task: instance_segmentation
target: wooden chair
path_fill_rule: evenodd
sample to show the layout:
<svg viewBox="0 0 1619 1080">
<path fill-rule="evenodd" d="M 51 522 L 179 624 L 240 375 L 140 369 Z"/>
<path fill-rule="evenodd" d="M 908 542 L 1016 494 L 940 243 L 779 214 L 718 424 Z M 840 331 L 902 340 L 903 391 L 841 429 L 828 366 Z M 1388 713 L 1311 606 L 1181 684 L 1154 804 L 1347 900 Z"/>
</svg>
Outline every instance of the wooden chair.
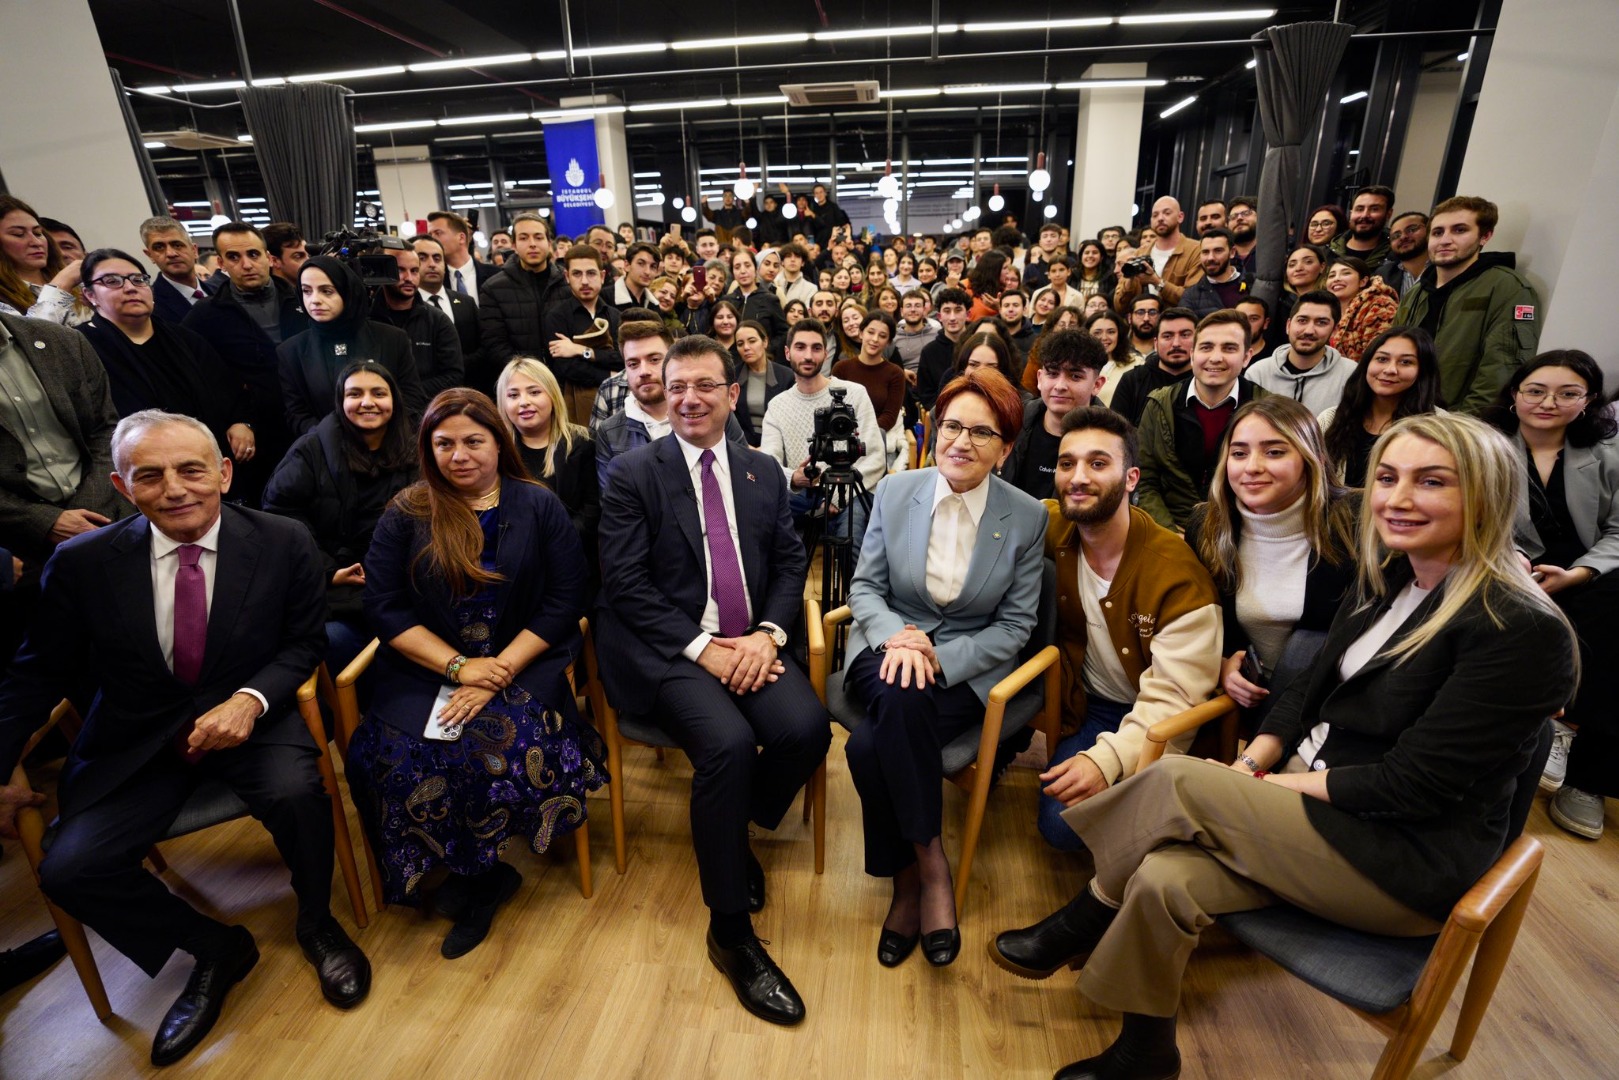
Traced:
<svg viewBox="0 0 1619 1080">
<path fill-rule="evenodd" d="M 333 809 L 336 861 L 344 879 L 357 927 L 368 926 L 368 915 L 348 831 L 347 822 L 331 759 L 327 752 L 325 730 L 316 698 L 320 674 L 317 670 L 297 691 L 297 707 L 319 750 L 318 767 Z M 200 784 L 181 809 L 163 840 L 173 839 L 248 815 L 247 806 L 224 784 L 211 781 Z M 82 924 L 45 897 L 46 904 L 98 1019 L 106 1021 L 113 1012 Z M 17 827 L 24 851 L 37 885 L 40 867 L 50 844 L 50 831 L 39 808 L 24 808 L 17 814 Z M 34 735 L 31 745 L 58 723 L 70 738 L 76 737 L 81 722 L 71 704 L 65 700 L 53 711 L 50 720 Z M 29 782 L 20 764 L 12 774 L 12 783 L 26 786 Z M 160 874 L 167 868 L 154 846 L 149 857 Z"/>
<path fill-rule="evenodd" d="M 347 763 L 350 742 L 362 719 L 358 703 L 356 684 L 373 662 L 381 642 L 374 638 L 334 680 L 334 711 L 337 717 L 336 741 L 343 758 Z M 579 866 L 580 890 L 583 898 L 590 899 L 594 895 L 589 841 L 588 822 L 582 822 L 574 832 L 576 855 Z M 361 815 L 361 833 L 371 878 L 373 896 L 379 913 L 385 906 L 381 874 L 368 828 Z M 588 620 L 580 618 L 581 631 L 587 631 Z"/>
<path fill-rule="evenodd" d="M 1509 818 L 1508 846 L 1496 862 L 1455 905 L 1439 935 L 1419 938 L 1386 937 L 1352 930 L 1287 904 L 1219 916 L 1219 926 L 1315 988 L 1340 1001 L 1389 1038 L 1372 1074 L 1373 1080 L 1405 1080 L 1416 1065 L 1469 962 L 1476 955 L 1450 1048 L 1452 1058 L 1465 1060 L 1511 952 L 1538 877 L 1544 849 L 1537 840 L 1521 835 L 1551 744 L 1551 724 L 1546 723 L 1528 767 L 1519 775 Z M 1226 738 L 1235 746 L 1236 705 L 1224 694 L 1152 727 L 1136 771 L 1156 761 L 1169 741 L 1212 720 L 1222 720 Z"/>
<path fill-rule="evenodd" d="M 587 676 L 587 694 L 593 715 L 600 729 L 608 751 L 609 793 L 614 836 L 615 864 L 618 874 L 625 874 L 627 867 L 627 849 L 625 828 L 623 751 L 626 746 L 643 746 L 655 749 L 660 761 L 668 749 L 679 749 L 678 743 L 664 730 L 645 718 L 619 714 L 608 701 L 601 678 L 592 633 L 586 631 L 584 654 Z M 826 799 L 826 764 L 823 760 L 806 786 L 803 815 L 805 820 L 813 819 L 814 867 L 816 875 L 824 872 Z M 811 648 L 818 625 L 810 622 Z"/>
<path fill-rule="evenodd" d="M 1055 564 L 1049 559 L 1044 562 L 1038 623 L 1024 651 L 1022 664 L 991 690 L 982 726 L 961 735 L 942 749 L 944 776 L 968 793 L 968 805 L 955 888 L 958 917 L 963 910 L 992 780 L 994 758 L 1000 744 L 1030 725 L 1044 733 L 1048 749 L 1055 747 L 1060 735 L 1062 701 L 1060 652 L 1055 644 L 1057 629 Z M 847 605 L 819 617 L 820 603 L 809 599 L 810 628 L 809 651 L 811 681 L 833 719 L 849 731 L 866 721 L 865 711 L 848 699 L 843 687 L 843 671 L 831 672 L 828 642 L 834 639 L 837 627 L 853 618 Z"/>
</svg>

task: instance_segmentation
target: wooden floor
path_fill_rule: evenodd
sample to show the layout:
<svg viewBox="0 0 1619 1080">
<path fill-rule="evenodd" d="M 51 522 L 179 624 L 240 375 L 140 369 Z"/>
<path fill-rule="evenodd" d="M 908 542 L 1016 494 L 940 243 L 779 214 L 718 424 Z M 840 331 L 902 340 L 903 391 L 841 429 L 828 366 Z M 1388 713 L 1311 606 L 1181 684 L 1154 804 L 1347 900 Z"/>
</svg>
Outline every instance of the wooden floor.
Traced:
<svg viewBox="0 0 1619 1080">
<path fill-rule="evenodd" d="M 250 927 L 264 959 L 233 995 L 211 1040 L 170 1073 L 211 1077 L 419 1077 L 764 1078 L 1041 1077 L 1105 1044 L 1118 1020 L 1086 1002 L 1067 973 L 1042 984 L 1014 980 L 987 961 L 984 944 L 994 931 L 1035 921 L 1073 894 L 1088 874 L 1082 859 L 1050 852 L 1033 829 L 1034 773 L 1014 768 L 992 798 L 963 928 L 964 952 L 953 967 L 934 971 L 916 954 L 900 970 L 883 970 L 873 957 L 887 886 L 862 875 L 858 802 L 847 771 L 839 734 L 830 757 L 827 873 L 814 875 L 809 829 L 794 810 L 780 830 L 753 843 L 768 873 L 770 901 L 755 925 L 806 1000 L 809 1018 L 799 1029 L 779 1029 L 746 1015 L 708 961 L 686 813 L 690 768 L 678 753 L 658 763 L 649 749 L 627 750 L 628 874 L 614 873 L 607 800 L 592 798 L 594 900 L 581 899 L 573 858 L 510 853 L 525 882 L 483 946 L 456 962 L 438 956 L 446 922 L 391 908 L 356 935 L 376 970 L 371 997 L 349 1014 L 326 1005 L 291 933 L 295 904 L 276 852 L 260 826 L 245 820 L 166 845 L 170 886 L 222 919 Z M 1471 1058 L 1459 1065 L 1443 1053 L 1452 1020 L 1444 1021 L 1416 1074 L 1419 1078 L 1619 1077 L 1619 815 L 1609 812 L 1609 836 L 1593 845 L 1549 824 L 1542 799 L 1528 826 L 1547 846 L 1547 862 L 1522 935 Z M 1209 931 L 1188 972 L 1182 1023 L 1184 1078 L 1363 1078 L 1381 1047 L 1372 1028 L 1215 931 Z M 68 962 L 0 999 L 0 1078 L 122 1077 L 147 1073 L 151 1033 L 188 974 L 190 959 L 179 954 L 154 981 L 91 935 L 116 1016 L 99 1025 Z M 50 926 L 19 849 L 8 843 L 0 869 L 0 948 L 20 943 Z M 963 798 L 946 791 L 946 846 L 957 852 Z M 339 884 L 333 909 L 351 926 Z"/>
</svg>

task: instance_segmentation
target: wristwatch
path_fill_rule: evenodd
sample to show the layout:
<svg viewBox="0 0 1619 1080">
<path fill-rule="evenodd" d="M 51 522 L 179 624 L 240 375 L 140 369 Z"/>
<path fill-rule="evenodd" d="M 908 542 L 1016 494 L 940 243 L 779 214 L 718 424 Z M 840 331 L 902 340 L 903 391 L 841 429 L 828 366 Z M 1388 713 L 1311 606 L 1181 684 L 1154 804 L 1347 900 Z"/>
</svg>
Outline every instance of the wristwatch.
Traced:
<svg viewBox="0 0 1619 1080">
<path fill-rule="evenodd" d="M 594 350 L 588 347 L 585 347 L 582 354 L 583 359 L 587 361 L 592 361 L 594 356 Z"/>
<path fill-rule="evenodd" d="M 744 631 L 745 636 L 755 633 L 765 633 L 772 641 L 777 649 L 785 648 L 788 640 L 787 635 L 782 629 L 771 624 L 758 623 L 749 627 Z"/>
</svg>

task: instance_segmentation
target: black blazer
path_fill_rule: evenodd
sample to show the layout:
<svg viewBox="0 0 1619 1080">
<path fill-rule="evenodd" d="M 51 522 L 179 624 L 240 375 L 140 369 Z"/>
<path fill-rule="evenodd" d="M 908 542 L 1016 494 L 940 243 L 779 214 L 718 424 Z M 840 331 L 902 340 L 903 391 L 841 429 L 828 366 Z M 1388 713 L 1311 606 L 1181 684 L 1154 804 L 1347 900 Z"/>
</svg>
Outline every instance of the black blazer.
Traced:
<svg viewBox="0 0 1619 1080">
<path fill-rule="evenodd" d="M 227 285 L 191 308 L 182 325 L 205 338 L 235 374 L 250 390 L 259 459 L 278 460 L 290 443 L 292 434 L 287 425 L 275 342 L 260 328 Z M 280 306 L 280 332 L 283 343 L 313 325 L 300 308 L 290 286 L 272 276 Z"/>
<path fill-rule="evenodd" d="M 708 599 L 706 541 L 698 511 L 698 497 L 678 440 L 672 434 L 617 458 L 603 497 L 599 543 L 603 584 L 596 639 L 605 687 L 616 708 L 637 714 L 651 711 L 660 684 L 689 643 L 701 633 L 700 621 Z M 807 569 L 804 545 L 793 526 L 786 481 L 779 461 L 726 439 L 744 575 L 755 623 L 769 621 L 794 634 L 799 619 Z"/>
<path fill-rule="evenodd" d="M 395 403 L 396 411 L 402 407 L 413 425 L 422 418 L 428 401 L 410 337 L 400 328 L 366 319 L 346 357 L 328 357 L 328 347 L 322 342 L 319 329 L 313 327 L 277 345 L 281 389 L 286 425 L 295 437 L 312 429 L 320 419 L 336 410 L 336 378 L 351 361 L 368 360 L 378 362 L 392 372 L 404 401 Z"/>
<path fill-rule="evenodd" d="M 1558 618 L 1512 595 L 1491 595 L 1490 607 L 1503 622 L 1498 626 L 1477 596 L 1435 638 L 1399 665 L 1380 653 L 1348 680 L 1339 681 L 1338 668 L 1345 650 L 1369 628 L 1412 577 L 1408 563 L 1399 558 L 1386 569 L 1388 592 L 1385 600 L 1361 611 L 1353 593 L 1343 601 L 1310 678 L 1294 680 L 1267 716 L 1259 733 L 1279 736 L 1289 756 L 1318 720 L 1332 725 L 1316 761 L 1325 762 L 1330 803 L 1306 797 L 1305 808 L 1312 825 L 1347 860 L 1389 894 L 1419 912 L 1440 920 L 1503 851 L 1517 778 L 1527 766 L 1545 722 L 1571 697 L 1575 656 L 1569 632 Z M 1413 613 L 1389 642 L 1395 644 L 1443 600 L 1443 585 Z"/>
<path fill-rule="evenodd" d="M 496 564 L 504 579 L 494 585 L 495 624 L 492 631 L 491 656 L 499 653 L 525 628 L 546 641 L 550 648 L 516 675 L 514 683 L 548 706 L 556 709 L 564 671 L 577 657 L 586 568 L 577 535 L 560 500 L 545 487 L 507 477 L 502 484 Z M 392 504 L 378 524 L 365 560 L 364 604 L 373 632 L 383 641 L 376 658 L 378 670 L 368 717 L 420 738 L 435 696 L 446 684 L 440 672 L 430 671 L 399 654 L 387 643 L 409 629 L 420 624 L 457 649 L 460 643 L 454 600 L 444 579 L 415 557 L 428 545 L 428 521 L 412 517 Z"/>
<path fill-rule="evenodd" d="M 0 689 L 0 765 L 9 776 L 24 742 L 68 690 L 92 679 L 97 692 L 61 777 L 60 800 L 64 816 L 91 806 L 148 763 L 199 716 L 245 687 L 260 691 L 270 703 L 245 745 L 312 745 L 295 705 L 295 691 L 322 660 L 327 642 L 324 628 L 325 592 L 320 556 L 308 532 L 296 522 L 225 504 L 222 521 L 203 666 L 199 683 L 190 687 L 174 677 L 160 650 L 153 608 L 150 524 L 139 516 L 79 536 L 59 546 L 46 568 L 38 614 Z"/>
<path fill-rule="evenodd" d="M 160 273 L 153 278 L 152 285 L 155 317 L 176 324 L 181 323 L 190 312 L 193 305 L 181 292 L 180 288 Z"/>
<path fill-rule="evenodd" d="M 776 355 L 783 355 L 787 326 L 781 303 L 769 286 L 760 282 L 753 293 L 744 300 L 737 286 L 732 285 L 722 298 L 737 304 L 741 311 L 741 320 L 757 320 L 765 327 L 769 346 Z"/>
<path fill-rule="evenodd" d="M 738 380 L 741 388 L 734 414 L 749 445 L 758 447 L 763 436 L 753 430 L 750 407 L 747 402 L 746 380 L 748 372 L 743 363 L 736 364 Z M 795 385 L 795 379 L 791 369 L 785 365 L 767 360 L 768 376 L 766 386 L 765 403 L 767 408 L 771 400 Z"/>
</svg>

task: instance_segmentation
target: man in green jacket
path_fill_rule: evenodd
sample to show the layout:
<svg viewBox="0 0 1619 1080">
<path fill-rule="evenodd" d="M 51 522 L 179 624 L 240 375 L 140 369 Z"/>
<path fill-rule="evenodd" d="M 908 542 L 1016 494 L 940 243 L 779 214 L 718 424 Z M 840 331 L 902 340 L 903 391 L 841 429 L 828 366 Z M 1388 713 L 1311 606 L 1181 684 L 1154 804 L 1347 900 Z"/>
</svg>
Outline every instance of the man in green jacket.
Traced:
<svg viewBox="0 0 1619 1080">
<path fill-rule="evenodd" d="M 1515 369 L 1536 355 L 1540 331 L 1540 312 L 1537 291 L 1516 268 L 1513 254 L 1482 252 L 1499 220 L 1497 205 L 1477 196 L 1456 196 L 1435 206 L 1429 228 L 1429 265 L 1415 286 L 1402 297 L 1395 324 L 1420 326 L 1433 336 L 1440 362 L 1443 400 L 1450 409 L 1477 415 L 1492 403 Z"/>
</svg>

